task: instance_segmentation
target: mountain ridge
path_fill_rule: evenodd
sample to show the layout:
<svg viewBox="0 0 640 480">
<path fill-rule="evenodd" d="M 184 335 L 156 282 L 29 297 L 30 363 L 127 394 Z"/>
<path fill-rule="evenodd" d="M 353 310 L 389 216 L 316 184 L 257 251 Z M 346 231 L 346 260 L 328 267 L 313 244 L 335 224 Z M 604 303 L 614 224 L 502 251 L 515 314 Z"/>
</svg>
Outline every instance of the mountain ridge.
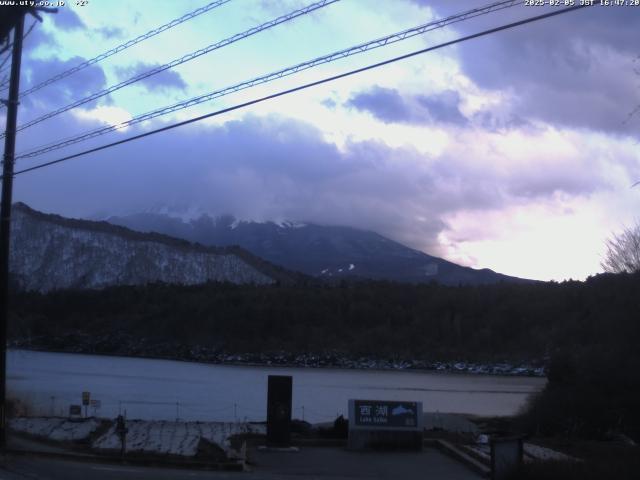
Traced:
<svg viewBox="0 0 640 480">
<path fill-rule="evenodd" d="M 57 215 L 40 212 L 23 203 L 17 203 L 13 205 L 12 226 L 12 242 L 10 269 L 14 281 L 22 288 L 44 292 L 60 288 L 100 288 L 113 285 L 130 285 L 160 282 L 190 284 L 212 281 L 228 281 L 234 283 L 294 283 L 300 280 L 301 276 L 265 261 L 236 246 L 214 247 L 197 244 L 158 233 L 144 233 L 106 222 L 67 218 Z"/>
<path fill-rule="evenodd" d="M 280 221 L 258 222 L 238 219 L 231 215 L 210 216 L 206 215 L 187 221 L 162 213 L 142 213 L 108 217 L 107 222 L 145 232 L 158 232 L 211 246 L 237 245 L 270 262 L 291 270 L 322 279 L 364 278 L 415 283 L 423 283 L 433 281 L 449 285 L 494 283 L 502 281 L 520 282 L 529 280 L 504 275 L 488 269 L 476 269 L 465 267 L 411 248 L 374 232 L 346 226 L 326 226 L 309 223 Z"/>
</svg>

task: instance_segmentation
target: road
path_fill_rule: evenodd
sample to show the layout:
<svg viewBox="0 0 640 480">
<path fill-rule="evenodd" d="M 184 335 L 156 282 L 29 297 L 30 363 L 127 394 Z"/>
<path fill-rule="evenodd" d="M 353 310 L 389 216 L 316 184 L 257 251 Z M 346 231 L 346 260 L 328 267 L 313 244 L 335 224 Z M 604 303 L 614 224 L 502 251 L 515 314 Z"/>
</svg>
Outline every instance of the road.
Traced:
<svg viewBox="0 0 640 480">
<path fill-rule="evenodd" d="M 174 480 L 212 479 L 217 480 L 269 480 L 284 479 L 343 480 L 366 479 L 404 479 L 408 480 L 430 478 L 441 480 L 476 480 L 482 478 L 465 467 L 434 449 L 425 449 L 423 453 L 384 452 L 353 453 L 339 448 L 304 448 L 297 452 L 250 452 L 255 465 L 250 472 L 226 472 L 150 467 L 143 467 L 56 459 L 45 457 L 19 455 L 7 457 L 0 467 L 0 480 L 105 480 L 109 479 L 128 480 Z"/>
</svg>

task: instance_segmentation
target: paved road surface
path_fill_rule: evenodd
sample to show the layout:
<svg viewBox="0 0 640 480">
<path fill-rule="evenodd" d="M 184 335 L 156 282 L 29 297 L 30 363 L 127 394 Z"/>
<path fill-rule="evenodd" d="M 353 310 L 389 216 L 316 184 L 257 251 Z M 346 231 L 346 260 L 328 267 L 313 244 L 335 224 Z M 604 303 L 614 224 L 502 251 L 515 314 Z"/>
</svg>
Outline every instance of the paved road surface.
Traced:
<svg viewBox="0 0 640 480">
<path fill-rule="evenodd" d="M 251 451 L 251 457 L 256 463 L 251 472 L 219 472 L 138 467 L 72 461 L 21 455 L 8 457 L 0 467 L 0 480 L 105 480 L 109 479 L 128 480 L 184 480 L 202 479 L 223 480 L 242 480 L 311 479 L 315 480 L 400 479 L 476 480 L 481 478 L 459 463 L 433 449 L 426 449 L 421 453 L 356 453 L 337 448 L 304 448 L 296 453 Z"/>
</svg>

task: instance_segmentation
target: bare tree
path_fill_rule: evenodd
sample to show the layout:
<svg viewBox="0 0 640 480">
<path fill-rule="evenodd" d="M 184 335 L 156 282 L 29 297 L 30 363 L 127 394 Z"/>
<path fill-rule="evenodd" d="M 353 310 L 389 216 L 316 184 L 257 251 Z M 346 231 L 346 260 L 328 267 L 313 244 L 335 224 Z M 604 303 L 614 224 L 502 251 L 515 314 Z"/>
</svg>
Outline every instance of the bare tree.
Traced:
<svg viewBox="0 0 640 480">
<path fill-rule="evenodd" d="M 640 223 L 637 223 L 633 226 L 625 229 L 622 233 L 614 235 L 606 241 L 607 251 L 601 265 L 606 272 L 613 273 L 620 273 L 625 272 L 632 273 L 640 271 Z"/>
</svg>

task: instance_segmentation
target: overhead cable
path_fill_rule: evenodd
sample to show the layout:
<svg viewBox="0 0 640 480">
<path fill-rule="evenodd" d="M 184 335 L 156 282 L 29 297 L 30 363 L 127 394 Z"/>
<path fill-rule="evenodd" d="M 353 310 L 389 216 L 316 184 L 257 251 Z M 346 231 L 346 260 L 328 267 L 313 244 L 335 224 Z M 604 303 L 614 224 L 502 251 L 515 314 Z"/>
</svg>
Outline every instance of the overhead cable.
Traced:
<svg viewBox="0 0 640 480">
<path fill-rule="evenodd" d="M 129 120 L 113 125 L 104 126 L 58 142 L 40 146 L 18 155 L 15 159 L 32 158 L 71 145 L 163 115 L 191 107 L 226 95 L 285 77 L 323 64 L 405 40 L 445 26 L 479 16 L 484 15 L 520 4 L 520 0 L 509 0 L 499 2 L 433 21 L 342 50 L 335 52 L 246 81 L 164 107 L 136 116 Z"/>
<path fill-rule="evenodd" d="M 523 25 L 589 7 L 590 5 L 586 4 L 561 9 L 528 18 L 449 41 L 373 64 L 302 85 L 219 110 L 180 122 L 107 144 L 103 145 L 61 158 L 43 163 L 17 171 L 14 175 L 22 174 L 65 162 L 88 154 L 93 153 L 159 133 L 197 122 L 216 116 L 286 95 L 357 74 L 449 46 Z"/>
<path fill-rule="evenodd" d="M 5 63 L 11 58 L 12 55 L 10 51 L 5 58 L 0 61 L 0 76 L 3 76 L 3 78 L 0 82 L 0 89 L 4 89 L 4 87 L 9 85 L 9 75 L 4 76 L 5 71 L 9 70 L 11 65 L 10 64 L 4 67 Z M 34 28 L 38 20 L 34 20 L 33 22 L 27 31 L 23 36 L 23 40 L 27 38 Z M 13 44 L 9 42 L 6 47 L 0 50 L 0 54 L 4 52 L 7 49 L 11 48 Z M 0 105 L 4 106 L 4 102 Z"/>
<path fill-rule="evenodd" d="M 115 47 L 95 57 L 83 62 L 72 68 L 64 71 L 24 91 L 20 93 L 20 97 L 23 97 L 41 89 L 88 67 L 139 43 L 209 11 L 230 2 L 232 0 L 217 0 L 208 4 L 158 27 L 153 29 L 148 32 Z"/>
<path fill-rule="evenodd" d="M 90 95 L 56 110 L 48 113 L 17 127 L 17 131 L 20 131 L 56 116 L 67 111 L 95 100 L 118 90 L 122 88 L 140 81 L 211 52 L 268 29 L 302 16 L 329 5 L 337 2 L 340 0 L 322 0 L 301 9 L 294 11 L 252 28 L 244 32 L 232 36 L 203 48 L 183 56 L 170 62 L 134 76 L 126 80 Z M 4 136 L 0 134 L 0 139 Z"/>
</svg>

